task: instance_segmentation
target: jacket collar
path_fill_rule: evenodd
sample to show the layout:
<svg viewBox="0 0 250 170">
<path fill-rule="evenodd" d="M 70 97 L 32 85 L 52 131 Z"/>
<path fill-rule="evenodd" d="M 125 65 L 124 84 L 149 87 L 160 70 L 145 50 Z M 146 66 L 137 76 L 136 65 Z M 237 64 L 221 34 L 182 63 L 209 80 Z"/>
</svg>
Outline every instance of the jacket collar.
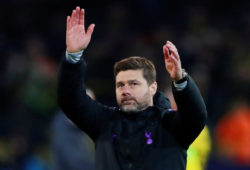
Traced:
<svg viewBox="0 0 250 170">
<path fill-rule="evenodd" d="M 169 113 L 169 109 L 171 109 L 171 105 L 169 99 L 164 95 L 165 94 L 159 91 L 157 91 L 156 94 L 155 94 L 153 99 L 154 105 L 160 112 L 161 113 L 161 117 L 163 117 L 168 111 Z"/>
</svg>

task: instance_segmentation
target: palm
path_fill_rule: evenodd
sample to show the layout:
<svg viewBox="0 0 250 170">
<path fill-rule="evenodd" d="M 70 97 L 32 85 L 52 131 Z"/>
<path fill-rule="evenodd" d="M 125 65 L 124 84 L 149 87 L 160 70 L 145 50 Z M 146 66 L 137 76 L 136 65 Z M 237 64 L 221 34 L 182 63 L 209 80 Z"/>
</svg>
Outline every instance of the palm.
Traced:
<svg viewBox="0 0 250 170">
<path fill-rule="evenodd" d="M 68 29 L 68 33 L 66 37 L 66 41 L 67 49 L 70 49 L 74 51 L 80 51 L 81 49 L 85 49 L 89 43 L 90 42 L 90 38 L 88 35 L 87 37 L 83 27 L 79 25 L 77 25 L 73 27 L 69 30 Z"/>
<path fill-rule="evenodd" d="M 73 11 L 71 16 L 72 17 L 68 16 L 67 21 L 66 39 L 66 43 L 68 52 L 72 52 L 71 53 L 80 51 L 86 48 L 87 48 L 88 45 L 91 39 L 91 36 L 94 28 L 94 24 L 91 24 L 88 29 L 86 33 L 85 31 L 84 20 L 84 12 L 83 8 L 81 11 L 79 7 L 78 7 L 74 10 Z"/>
<path fill-rule="evenodd" d="M 181 63 L 180 61 L 178 52 L 175 46 L 170 41 L 166 41 L 168 42 L 163 46 L 163 51 L 165 58 L 165 63 L 166 69 L 170 75 L 171 78 L 175 80 L 178 80 L 182 78 L 182 70 Z"/>
<path fill-rule="evenodd" d="M 170 60 L 166 59 L 165 60 L 165 65 L 167 70 L 171 77 L 176 77 L 176 72 L 177 68 L 176 70 L 175 66 Z"/>
</svg>

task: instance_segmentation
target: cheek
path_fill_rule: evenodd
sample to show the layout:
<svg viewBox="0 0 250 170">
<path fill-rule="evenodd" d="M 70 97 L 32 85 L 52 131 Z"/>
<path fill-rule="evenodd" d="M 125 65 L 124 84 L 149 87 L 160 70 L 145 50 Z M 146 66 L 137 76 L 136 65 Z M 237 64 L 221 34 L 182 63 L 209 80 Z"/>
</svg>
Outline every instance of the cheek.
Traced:
<svg viewBox="0 0 250 170">
<path fill-rule="evenodd" d="M 139 98 L 144 98 L 145 96 L 145 94 L 149 93 L 149 89 L 147 88 L 142 88 L 140 89 L 139 89 L 135 91 L 134 90 L 134 95 L 138 97 Z"/>
<path fill-rule="evenodd" d="M 154 89 L 152 88 L 151 89 L 150 87 L 149 92 L 152 97 L 155 93 Z"/>
<path fill-rule="evenodd" d="M 116 98 L 118 102 L 119 100 L 121 97 L 120 98 L 121 94 L 117 89 L 116 91 Z"/>
</svg>

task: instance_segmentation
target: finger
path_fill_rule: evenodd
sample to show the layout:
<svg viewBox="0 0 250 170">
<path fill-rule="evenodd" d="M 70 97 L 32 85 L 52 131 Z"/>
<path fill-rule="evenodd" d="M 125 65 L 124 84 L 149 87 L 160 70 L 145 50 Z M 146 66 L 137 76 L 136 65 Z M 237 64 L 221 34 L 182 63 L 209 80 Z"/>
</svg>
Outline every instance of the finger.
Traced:
<svg viewBox="0 0 250 170">
<path fill-rule="evenodd" d="M 81 9 L 80 13 L 79 22 L 80 25 L 84 25 L 84 9 Z"/>
<path fill-rule="evenodd" d="M 76 25 L 76 10 L 73 10 L 72 12 L 71 21 L 71 25 L 72 27 Z"/>
<path fill-rule="evenodd" d="M 165 46 L 172 52 L 176 52 L 174 53 L 178 52 L 176 48 L 173 46 L 168 44 L 168 45 Z"/>
<path fill-rule="evenodd" d="M 170 57 L 172 53 L 169 49 L 167 45 L 166 44 L 166 48 L 168 52 L 168 54 Z"/>
<path fill-rule="evenodd" d="M 171 55 L 171 57 L 170 55 L 171 60 L 176 67 L 178 65 L 178 61 L 175 57 Z"/>
<path fill-rule="evenodd" d="M 177 49 L 175 45 L 170 41 L 166 41 L 166 45 L 171 47 L 176 48 L 176 51 Z"/>
<path fill-rule="evenodd" d="M 166 44 L 170 44 L 175 47 L 175 46 L 171 41 L 167 41 Z"/>
<path fill-rule="evenodd" d="M 170 60 L 170 62 L 173 61 L 174 62 L 175 64 L 175 61 L 177 61 L 178 61 L 174 56 L 169 53 L 171 52 L 170 49 L 166 46 L 164 46 L 164 51 L 165 59 L 168 63 Z M 176 60 L 174 61 L 173 60 L 173 59 Z"/>
<path fill-rule="evenodd" d="M 173 45 L 169 45 L 168 43 L 167 47 L 169 50 L 173 55 L 176 59 L 177 60 L 179 60 L 179 55 L 177 50 Z M 171 54 L 171 56 L 172 56 L 172 55 Z"/>
<path fill-rule="evenodd" d="M 66 30 L 69 31 L 71 27 L 70 18 L 70 16 L 67 16 L 67 22 L 66 20 L 67 25 L 66 26 Z"/>
<path fill-rule="evenodd" d="M 85 28 L 84 21 L 85 23 L 84 19 L 85 15 L 84 17 L 85 13 L 84 9 L 81 9 L 80 14 L 79 23 L 83 28 L 85 32 Z"/>
<path fill-rule="evenodd" d="M 167 59 L 169 58 L 169 53 L 168 49 L 166 45 L 163 46 L 163 52 L 166 60 Z"/>
<path fill-rule="evenodd" d="M 172 43 L 169 41 L 168 42 L 167 40 L 166 45 L 170 47 L 176 48 L 176 46 Z"/>
<path fill-rule="evenodd" d="M 165 54 L 165 59 L 168 60 L 172 58 L 170 58 L 172 53 L 171 52 L 167 46 L 165 44 L 164 50 L 165 50 L 164 54 L 165 52 L 164 56 Z"/>
<path fill-rule="evenodd" d="M 177 66 L 178 65 L 178 61 L 173 55 L 169 55 L 169 58 L 165 59 L 165 63 L 169 65 L 172 65 Z"/>
<path fill-rule="evenodd" d="M 87 31 L 86 35 L 87 33 L 87 36 L 91 37 L 95 26 L 95 24 L 91 24 L 88 28 Z"/>
<path fill-rule="evenodd" d="M 79 24 L 80 18 L 80 7 L 78 5 L 76 8 L 76 24 Z"/>
</svg>

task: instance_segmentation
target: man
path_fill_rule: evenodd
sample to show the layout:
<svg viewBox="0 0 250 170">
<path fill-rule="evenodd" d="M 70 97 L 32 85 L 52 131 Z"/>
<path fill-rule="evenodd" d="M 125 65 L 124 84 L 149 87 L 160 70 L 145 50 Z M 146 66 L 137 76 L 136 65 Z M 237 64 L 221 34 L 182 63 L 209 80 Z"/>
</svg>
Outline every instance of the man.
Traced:
<svg viewBox="0 0 250 170">
<path fill-rule="evenodd" d="M 114 67 L 114 71 L 116 84 L 116 96 L 119 107 L 107 107 L 89 98 L 86 94 L 85 90 L 82 86 L 86 65 L 81 53 L 88 47 L 95 24 L 91 24 L 85 32 L 84 23 L 84 9 L 77 8 L 72 11 L 72 15 L 67 17 L 66 44 L 67 48 L 66 57 L 62 63 L 59 77 L 58 98 L 59 105 L 71 120 L 91 137 L 95 143 L 95 165 L 97 170 L 125 170 L 129 169 L 140 170 L 163 170 L 167 169 L 176 170 L 184 170 L 186 167 L 186 151 L 190 145 L 199 134 L 204 127 L 207 115 L 206 107 L 199 91 L 191 77 L 185 73 L 181 66 L 181 63 L 177 49 L 171 42 L 167 41 L 163 47 L 163 51 L 165 58 L 166 69 L 173 80 L 173 93 L 179 110 L 171 110 L 169 100 L 163 96 L 163 94 L 157 91 L 156 75 L 154 66 L 151 61 L 141 57 L 133 57 L 127 58 L 116 63 Z"/>
</svg>

